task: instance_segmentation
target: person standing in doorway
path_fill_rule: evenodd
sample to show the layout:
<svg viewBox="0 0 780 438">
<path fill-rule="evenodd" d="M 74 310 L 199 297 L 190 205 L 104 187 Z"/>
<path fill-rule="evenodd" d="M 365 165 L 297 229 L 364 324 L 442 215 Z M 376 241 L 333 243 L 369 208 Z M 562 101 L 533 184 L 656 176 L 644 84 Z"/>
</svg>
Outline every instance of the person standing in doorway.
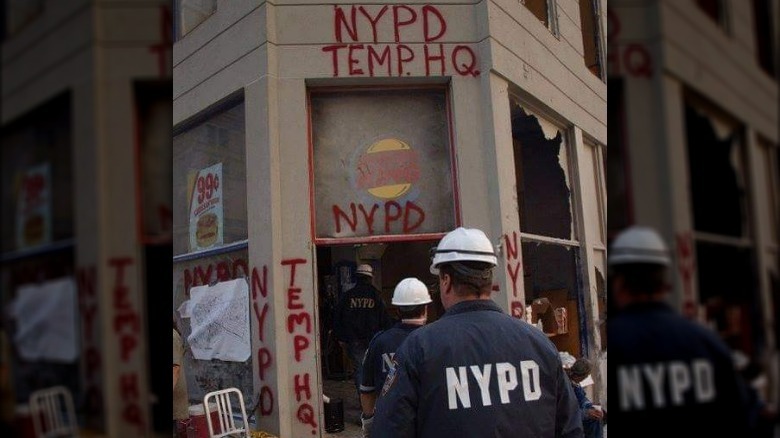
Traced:
<svg viewBox="0 0 780 438">
<path fill-rule="evenodd" d="M 611 298 L 615 310 L 608 321 L 610 364 L 608 383 L 609 398 L 613 399 L 610 427 L 617 436 L 710 436 L 753 436 L 747 431 L 749 414 L 745 384 L 736 371 L 731 352 L 715 332 L 696 322 L 684 318 L 665 302 L 669 289 L 665 278 L 671 259 L 666 244 L 656 231 L 648 227 L 632 226 L 618 234 L 610 248 L 608 258 Z M 712 272 L 705 275 L 729 275 Z"/>
<path fill-rule="evenodd" d="M 426 323 L 427 319 L 427 304 L 432 302 L 428 289 L 418 278 L 405 278 L 399 282 L 394 291 L 392 304 L 398 307 L 401 321 L 388 330 L 380 332 L 371 340 L 362 365 L 362 378 L 360 388 L 361 396 L 363 437 L 367 438 L 371 436 L 370 432 L 376 399 L 389 371 L 393 366 L 392 360 L 398 347 L 408 335 Z"/>
<path fill-rule="evenodd" d="M 373 268 L 368 264 L 362 264 L 357 267 L 356 274 L 356 285 L 344 293 L 336 306 L 334 318 L 334 332 L 342 348 L 346 350 L 352 363 L 353 377 L 356 392 L 359 398 L 359 388 L 361 380 L 361 365 L 370 341 L 376 333 L 390 325 L 390 319 L 379 291 L 372 283 L 373 275 Z"/>
<path fill-rule="evenodd" d="M 568 438 L 583 437 L 582 423 L 576 399 L 556 348 L 544 333 L 526 322 L 508 315 L 491 299 L 493 271 L 497 261 L 493 246 L 483 231 L 460 227 L 444 236 L 435 251 L 430 271 L 438 276 L 441 301 L 446 311 L 440 319 L 416 330 L 408 336 L 398 349 L 394 358 L 395 366 L 389 373 L 377 403 L 371 431 L 372 437 L 531 437 Z"/>
</svg>

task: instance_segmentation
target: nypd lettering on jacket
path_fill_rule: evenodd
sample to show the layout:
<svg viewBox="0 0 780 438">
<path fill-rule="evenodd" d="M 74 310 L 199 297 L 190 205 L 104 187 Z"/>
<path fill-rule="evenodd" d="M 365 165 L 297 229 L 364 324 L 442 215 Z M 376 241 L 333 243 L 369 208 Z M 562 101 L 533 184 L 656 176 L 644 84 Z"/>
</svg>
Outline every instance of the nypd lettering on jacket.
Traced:
<svg viewBox="0 0 780 438">
<path fill-rule="evenodd" d="M 717 397 L 713 364 L 707 359 L 696 359 L 689 362 L 681 361 L 676 361 L 648 364 L 638 364 L 618 367 L 617 373 L 620 396 L 619 400 L 621 408 L 626 411 L 637 410 L 643 410 L 650 407 L 661 408 L 686 405 L 692 401 L 698 404 L 704 404 L 712 401 Z"/>
<path fill-rule="evenodd" d="M 507 362 L 492 364 L 476 365 L 445 368 L 448 397 L 448 406 L 450 410 L 473 407 L 469 389 L 470 383 L 478 386 L 481 397 L 474 401 L 475 405 L 492 406 L 495 400 L 491 396 L 491 386 L 496 389 L 499 396 L 495 402 L 503 404 L 510 404 L 510 392 L 515 391 L 521 381 L 523 400 L 528 401 L 534 401 L 541 398 L 540 374 L 538 364 L 532 360 L 524 360 L 519 363 L 519 372 L 520 378 L 518 382 L 518 368 Z"/>
<path fill-rule="evenodd" d="M 350 308 L 355 309 L 361 308 L 366 309 L 371 309 L 375 307 L 375 300 L 372 298 L 350 298 Z"/>
</svg>

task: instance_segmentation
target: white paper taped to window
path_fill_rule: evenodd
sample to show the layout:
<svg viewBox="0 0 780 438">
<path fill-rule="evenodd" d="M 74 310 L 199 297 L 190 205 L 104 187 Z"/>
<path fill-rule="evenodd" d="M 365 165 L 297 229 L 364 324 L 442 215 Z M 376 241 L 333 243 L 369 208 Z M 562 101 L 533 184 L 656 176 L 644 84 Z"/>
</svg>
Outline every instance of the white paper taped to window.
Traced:
<svg viewBox="0 0 780 438">
<path fill-rule="evenodd" d="M 251 346 L 249 322 L 249 305 L 248 284 L 245 278 L 224 282 L 217 283 L 213 286 L 201 286 L 193 287 L 190 291 L 190 299 L 186 311 L 190 316 L 192 330 L 187 339 L 195 359 L 204 360 L 218 359 L 225 361 L 244 362 L 251 356 Z"/>
<path fill-rule="evenodd" d="M 15 298 L 11 305 L 11 314 L 15 319 L 17 329 L 13 339 L 21 357 L 26 360 L 34 360 L 60 362 L 74 362 L 78 356 L 78 341 L 76 317 L 77 309 L 75 281 L 71 276 L 38 284 L 27 284 L 19 287 Z"/>
</svg>

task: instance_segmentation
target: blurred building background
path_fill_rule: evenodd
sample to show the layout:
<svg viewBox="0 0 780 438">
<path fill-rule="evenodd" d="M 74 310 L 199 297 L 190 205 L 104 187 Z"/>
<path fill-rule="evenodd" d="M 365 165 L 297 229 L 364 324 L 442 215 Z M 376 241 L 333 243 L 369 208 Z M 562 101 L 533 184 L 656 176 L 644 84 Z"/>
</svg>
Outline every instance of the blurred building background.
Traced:
<svg viewBox="0 0 780 438">
<path fill-rule="evenodd" d="M 417 276 L 436 292 L 437 279 L 429 273 L 429 251 L 443 234 L 459 225 L 482 228 L 500 250 L 494 298 L 508 313 L 540 323 L 561 352 L 600 361 L 606 346 L 602 328 L 606 310 L 605 269 L 607 236 L 605 170 L 607 137 L 606 2 L 590 0 L 489 0 L 485 1 L 334 3 L 203 0 L 180 0 L 175 4 L 176 38 L 173 49 L 173 262 L 173 301 L 190 346 L 185 358 L 191 404 L 211 390 L 233 386 L 241 389 L 259 428 L 285 436 L 320 436 L 323 432 L 323 394 L 333 395 L 333 381 L 343 380 L 349 367 L 332 334 L 331 312 L 337 298 L 354 283 L 355 264 L 370 263 L 375 270 L 374 282 L 388 302 L 395 284 L 405 276 Z M 204 322 L 233 278 L 244 282 L 238 305 L 223 322 L 236 324 L 241 338 L 252 337 L 249 360 L 219 360 L 214 345 L 230 336 L 219 328 L 206 330 Z M 604 401 L 603 385 L 597 373 L 593 399 Z M 435 320 L 443 311 L 436 295 L 430 313 Z"/>
<path fill-rule="evenodd" d="M 780 175 L 778 92 L 780 3 L 776 0 L 662 0 L 646 1 L 612 0 L 608 8 L 608 86 L 609 90 L 608 221 L 610 237 L 631 223 L 656 227 L 665 237 L 673 253 L 673 303 L 681 312 L 714 328 L 733 349 L 740 351 L 764 368 L 768 380 L 761 390 L 765 399 L 778 402 L 778 312 L 780 305 Z"/>
<path fill-rule="evenodd" d="M 167 340 L 170 318 L 171 199 L 171 73 L 172 9 L 169 1 L 55 0 L 6 0 L 2 3 L 2 173 L 2 238 L 0 276 L 3 327 L 8 341 L 3 346 L 12 359 L 1 364 L 10 372 L 11 396 L 20 419 L 31 391 L 59 384 L 66 385 L 74 395 L 80 424 L 85 430 L 110 437 L 138 437 L 171 430 L 171 399 L 168 373 L 170 345 Z"/>
</svg>

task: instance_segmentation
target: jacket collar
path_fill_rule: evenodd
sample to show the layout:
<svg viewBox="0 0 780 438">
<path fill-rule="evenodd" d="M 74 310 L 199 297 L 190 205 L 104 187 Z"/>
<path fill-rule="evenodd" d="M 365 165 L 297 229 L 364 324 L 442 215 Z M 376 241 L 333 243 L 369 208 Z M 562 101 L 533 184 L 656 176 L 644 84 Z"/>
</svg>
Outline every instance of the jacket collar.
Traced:
<svg viewBox="0 0 780 438">
<path fill-rule="evenodd" d="M 442 317 L 454 315 L 467 312 L 480 311 L 495 311 L 503 313 L 503 311 L 493 300 L 487 299 L 481 299 L 479 300 L 468 300 L 457 303 L 449 308 Z"/>
</svg>

